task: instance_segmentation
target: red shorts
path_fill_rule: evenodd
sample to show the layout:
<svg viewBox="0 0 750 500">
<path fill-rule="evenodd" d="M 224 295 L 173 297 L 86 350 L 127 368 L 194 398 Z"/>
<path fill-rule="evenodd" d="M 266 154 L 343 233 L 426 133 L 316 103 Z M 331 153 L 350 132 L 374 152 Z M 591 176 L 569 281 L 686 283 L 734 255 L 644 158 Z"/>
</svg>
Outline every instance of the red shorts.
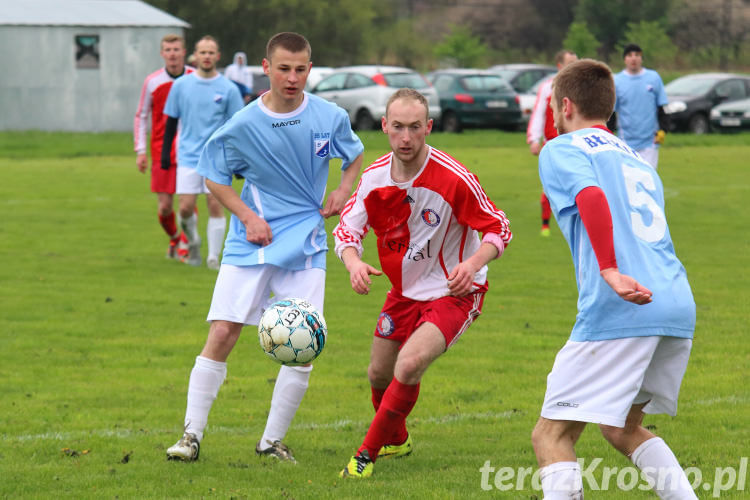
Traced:
<svg viewBox="0 0 750 500">
<path fill-rule="evenodd" d="M 176 190 L 176 173 L 177 171 L 175 159 L 172 158 L 170 169 L 166 170 L 161 169 L 161 165 L 160 156 L 156 156 L 152 155 L 151 176 L 151 191 L 155 193 L 163 193 L 174 194 Z"/>
<path fill-rule="evenodd" d="M 445 338 L 446 344 L 446 349 L 455 343 L 481 313 L 486 288 L 463 297 L 446 296 L 432 301 L 417 301 L 397 295 L 389 291 L 377 323 L 374 336 L 398 342 L 403 345 L 411 335 L 421 324 L 428 322 L 437 326 Z"/>
</svg>

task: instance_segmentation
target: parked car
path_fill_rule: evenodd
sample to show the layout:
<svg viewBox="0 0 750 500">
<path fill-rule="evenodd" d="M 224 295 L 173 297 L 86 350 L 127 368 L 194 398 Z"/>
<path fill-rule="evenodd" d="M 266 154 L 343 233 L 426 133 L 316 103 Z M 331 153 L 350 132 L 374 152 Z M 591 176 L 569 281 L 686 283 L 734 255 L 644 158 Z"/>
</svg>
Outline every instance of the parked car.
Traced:
<svg viewBox="0 0 750 500">
<path fill-rule="evenodd" d="M 493 127 L 516 128 L 521 121 L 521 114 L 518 96 L 512 87 L 498 74 L 483 70 L 469 69 L 451 69 L 432 72 L 428 76 L 440 97 L 441 116 L 439 122 L 443 132 L 459 132 L 465 127 Z"/>
<path fill-rule="evenodd" d="M 248 66 L 248 70 L 252 76 L 253 80 L 253 86 L 251 90 L 251 100 L 257 99 L 261 95 L 270 89 L 270 82 L 268 76 L 264 72 L 263 67 L 259 65 L 252 66 Z"/>
<path fill-rule="evenodd" d="M 365 65 L 338 68 L 322 80 L 313 88 L 312 93 L 335 103 L 348 112 L 354 130 L 370 130 L 376 128 L 385 112 L 386 104 L 390 96 L 397 90 L 404 87 L 413 88 L 420 91 L 428 100 L 430 118 L 440 119 L 440 107 L 438 94 L 431 84 L 420 73 L 408 68 L 391 66 Z"/>
<path fill-rule="evenodd" d="M 746 76 L 727 73 L 702 73 L 680 77 L 666 85 L 665 89 L 669 102 L 665 108 L 665 112 L 669 114 L 672 130 L 685 130 L 698 134 L 706 133 L 710 131 L 709 115 L 712 108 L 718 104 L 744 99 L 750 96 L 750 76 Z"/>
<path fill-rule="evenodd" d="M 308 76 L 306 84 L 305 90 L 309 91 L 316 86 L 318 82 L 333 72 L 334 70 L 333 68 L 325 66 L 317 66 L 313 65 Z"/>
<path fill-rule="evenodd" d="M 508 81 L 519 94 L 527 93 L 531 88 L 535 84 L 547 76 L 557 72 L 557 67 L 551 66 L 528 63 L 521 63 L 517 64 L 510 64 L 496 65 L 489 68 L 489 71 L 497 73 Z"/>
<path fill-rule="evenodd" d="M 710 113 L 711 126 L 720 131 L 734 131 L 742 129 L 750 129 L 750 98 L 746 99 L 734 101 L 721 104 L 713 108 Z"/>
</svg>

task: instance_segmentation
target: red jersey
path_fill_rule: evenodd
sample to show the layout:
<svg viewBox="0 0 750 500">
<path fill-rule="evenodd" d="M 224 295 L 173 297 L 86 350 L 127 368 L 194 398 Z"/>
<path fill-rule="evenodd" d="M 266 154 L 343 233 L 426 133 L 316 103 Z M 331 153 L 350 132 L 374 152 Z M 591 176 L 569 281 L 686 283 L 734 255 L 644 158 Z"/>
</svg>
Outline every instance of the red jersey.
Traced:
<svg viewBox="0 0 750 500">
<path fill-rule="evenodd" d="M 557 131 L 554 126 L 554 121 L 552 111 L 550 104 L 553 78 L 551 77 L 541 84 L 538 92 L 537 97 L 527 128 L 527 144 L 531 144 L 544 138 L 545 142 L 550 140 L 558 135 Z"/>
<path fill-rule="evenodd" d="M 362 239 L 371 227 L 376 235 L 379 258 L 383 272 L 388 276 L 396 293 L 408 298 L 421 301 L 432 300 L 448 295 L 447 277 L 455 266 L 475 253 L 481 244 L 478 233 L 483 233 L 485 240 L 504 247 L 512 240 L 508 219 L 487 196 L 476 177 L 454 158 L 434 148 L 429 148 L 428 156 L 420 172 L 411 180 L 401 183 L 394 182 L 391 177 L 392 152 L 373 162 L 363 173 L 356 191 L 345 206 L 339 223 L 334 230 L 336 252 L 339 256 L 346 247 L 355 247 L 361 256 L 363 250 Z M 474 277 L 475 291 L 486 284 L 487 266 L 483 266 Z"/>
<path fill-rule="evenodd" d="M 163 111 L 172 83 L 176 80 L 162 67 L 146 77 L 142 89 L 138 107 L 134 122 L 134 135 L 135 151 L 140 154 L 146 154 L 146 137 L 148 129 L 148 117 L 151 113 L 151 156 L 153 164 L 159 164 L 166 119 Z M 194 68 L 185 65 L 183 75 L 194 72 Z M 173 144 L 173 164 L 176 149 Z"/>
</svg>

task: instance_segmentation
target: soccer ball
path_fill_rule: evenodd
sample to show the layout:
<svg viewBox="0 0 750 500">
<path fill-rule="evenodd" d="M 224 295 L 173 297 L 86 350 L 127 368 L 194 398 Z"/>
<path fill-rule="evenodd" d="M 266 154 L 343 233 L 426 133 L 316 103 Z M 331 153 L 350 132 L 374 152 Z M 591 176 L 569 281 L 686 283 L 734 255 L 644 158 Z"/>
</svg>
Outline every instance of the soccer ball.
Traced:
<svg viewBox="0 0 750 500">
<path fill-rule="evenodd" d="M 324 318 L 311 303 L 302 299 L 289 298 L 275 302 L 264 311 L 258 326 L 259 342 L 266 355 L 275 361 L 284 365 L 298 366 L 307 364 L 314 360 L 323 350 L 327 336 L 327 328 Z"/>
</svg>

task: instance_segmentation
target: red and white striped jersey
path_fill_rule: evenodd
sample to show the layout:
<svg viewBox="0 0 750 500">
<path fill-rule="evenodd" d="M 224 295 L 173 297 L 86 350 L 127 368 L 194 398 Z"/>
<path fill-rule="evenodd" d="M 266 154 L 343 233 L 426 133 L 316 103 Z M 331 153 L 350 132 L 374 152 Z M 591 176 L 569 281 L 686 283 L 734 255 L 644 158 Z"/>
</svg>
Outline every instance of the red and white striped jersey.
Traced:
<svg viewBox="0 0 750 500">
<path fill-rule="evenodd" d="M 392 152 L 373 162 L 363 173 L 356 191 L 345 206 L 339 223 L 333 231 L 337 256 L 347 247 L 355 247 L 361 257 L 363 250 L 362 239 L 371 227 L 376 235 L 379 258 L 382 269 L 389 278 L 395 292 L 414 300 L 433 300 L 448 294 L 447 277 L 456 265 L 474 254 L 481 244 L 479 231 L 496 244 L 506 245 L 513 239 L 507 218 L 486 195 L 476 176 L 450 155 L 431 147 L 425 163 L 415 178 L 403 183 L 393 182 L 391 175 Z M 475 274 L 475 290 L 486 283 L 487 265 Z"/>
<path fill-rule="evenodd" d="M 146 137 L 148 130 L 148 116 L 151 115 L 151 153 L 152 161 L 159 163 L 166 119 L 163 113 L 164 106 L 173 83 L 176 79 L 171 76 L 163 67 L 146 77 L 142 89 L 139 102 L 134 121 L 134 137 L 135 151 L 140 154 L 146 154 Z M 193 73 L 194 68 L 186 65 L 183 74 Z"/>
<path fill-rule="evenodd" d="M 545 142 L 550 140 L 558 135 L 557 131 L 554 126 L 554 122 L 550 103 L 553 78 L 551 77 L 540 85 L 534 107 L 531 114 L 527 129 L 527 144 L 531 144 L 544 138 Z"/>
</svg>

